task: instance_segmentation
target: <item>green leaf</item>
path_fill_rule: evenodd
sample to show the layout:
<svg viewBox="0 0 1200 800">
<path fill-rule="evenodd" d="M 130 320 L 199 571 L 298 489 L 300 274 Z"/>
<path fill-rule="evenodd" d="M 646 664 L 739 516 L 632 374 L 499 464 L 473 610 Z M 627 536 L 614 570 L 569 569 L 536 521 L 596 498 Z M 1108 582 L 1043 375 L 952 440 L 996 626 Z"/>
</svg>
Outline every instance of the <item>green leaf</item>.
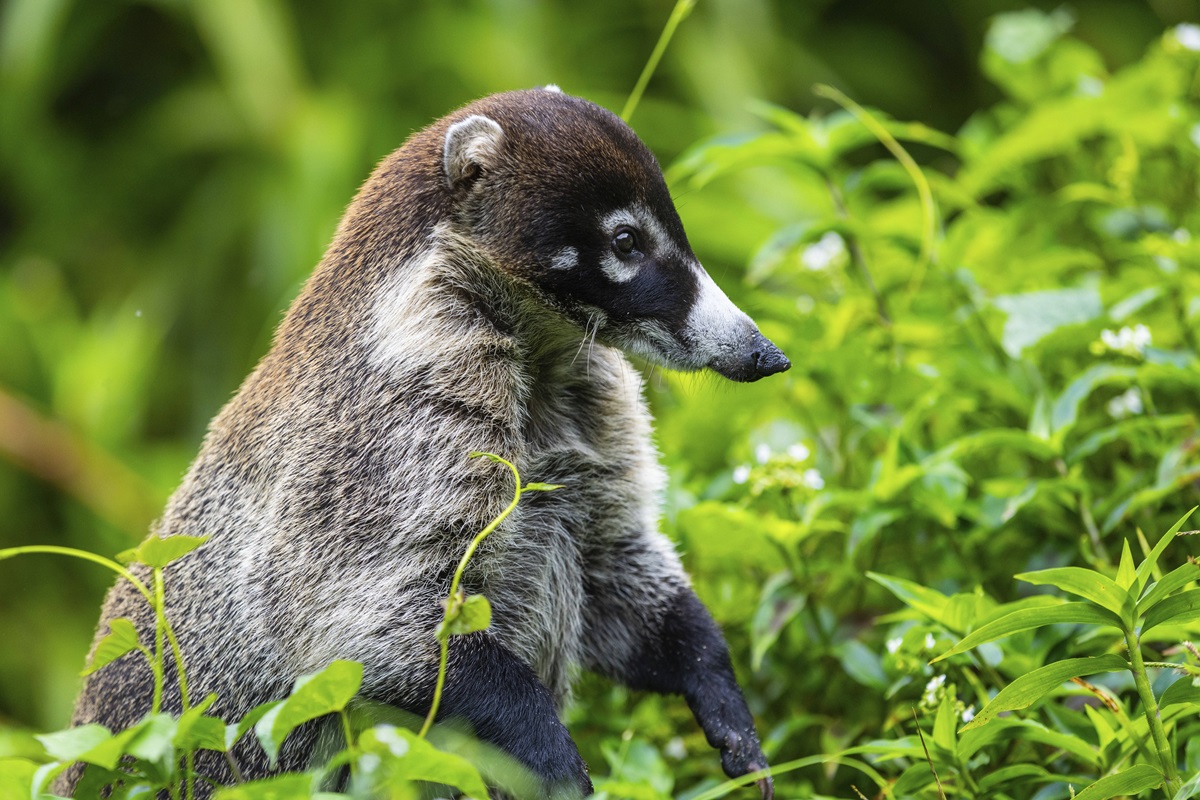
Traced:
<svg viewBox="0 0 1200 800">
<path fill-rule="evenodd" d="M 483 799 L 489 797 L 487 789 L 475 768 L 463 758 L 457 755 L 440 751 L 427 741 L 408 730 L 388 725 L 379 725 L 365 732 L 361 738 L 359 746 L 365 752 L 385 756 L 383 767 L 391 777 L 406 780 L 418 780 L 453 786 L 471 797 Z"/>
<path fill-rule="evenodd" d="M 1159 701 L 1160 709 L 1175 704 L 1188 704 L 1200 706 L 1200 679 L 1189 675 L 1185 675 L 1176 680 L 1163 692 Z"/>
<path fill-rule="evenodd" d="M 1028 630 L 1054 624 L 1085 624 L 1116 627 L 1120 631 L 1122 627 L 1120 618 L 1111 612 L 1088 603 L 1071 602 L 1056 606 L 1027 608 L 1013 612 L 975 630 L 952 648 L 929 663 L 934 663 L 974 648 L 978 645 Z"/>
<path fill-rule="evenodd" d="M 522 492 L 541 492 L 552 491 L 565 488 L 565 485 L 532 482 L 527 484 L 522 488 Z"/>
<path fill-rule="evenodd" d="M 1061 442 L 1062 437 L 1075 425 L 1083 402 L 1100 386 L 1114 382 L 1127 383 L 1137 378 L 1137 370 L 1131 367 L 1121 367 L 1105 364 L 1090 367 L 1070 383 L 1054 402 L 1051 410 L 1050 421 L 1051 432 Z"/>
<path fill-rule="evenodd" d="M 1161 786 L 1163 781 L 1161 773 L 1149 765 L 1139 764 L 1114 774 L 1102 778 L 1075 795 L 1075 800 L 1107 800 L 1114 797 L 1135 795 L 1143 791 Z"/>
<path fill-rule="evenodd" d="M 993 770 L 979 780 L 979 789 L 983 796 L 991 796 L 992 792 L 1009 784 L 1020 784 L 1033 782 L 1040 783 L 1048 783 L 1062 780 L 1061 776 L 1050 773 L 1043 767 L 1033 764 L 1015 764 Z M 1013 794 L 1010 789 L 1009 794 Z"/>
<path fill-rule="evenodd" d="M 267 702 L 256 706 L 246 713 L 238 723 L 226 725 L 224 738 L 225 744 L 224 751 L 232 750 L 237 743 L 246 733 L 257 725 L 260 720 L 283 702 L 278 700 Z"/>
<path fill-rule="evenodd" d="M 132 560 L 154 568 L 161 568 L 195 550 L 208 540 L 207 536 L 200 537 L 181 535 L 162 537 L 151 535 L 133 552 Z M 120 554 L 119 559 L 130 551 Z"/>
<path fill-rule="evenodd" d="M 197 705 L 190 708 L 180 716 L 174 740 L 175 746 L 183 751 L 192 751 L 202 749 L 224 752 L 227 748 L 225 737 L 226 726 L 222 720 L 215 717 L 205 716 L 205 712 L 216 702 L 217 695 L 213 692 Z"/>
<path fill-rule="evenodd" d="M 1178 520 L 1160 539 L 1137 570 L 1137 575 L 1134 587 L 1134 593 L 1140 595 L 1147 583 L 1165 549 L 1176 536 L 1189 517 L 1195 512 L 1197 507 L 1193 507 Z M 1144 613 L 1148 607 L 1143 607 L 1140 602 L 1138 608 L 1139 613 Z"/>
<path fill-rule="evenodd" d="M 941 623 L 949 598 L 940 592 L 907 580 L 871 572 L 866 572 L 867 577 L 886 588 L 902 601 L 915 610 L 935 621 Z"/>
<path fill-rule="evenodd" d="M 92 723 L 53 733 L 34 736 L 43 746 L 51 757 L 59 761 L 76 761 L 83 755 L 111 738 L 112 734 L 106 727 Z"/>
<path fill-rule="evenodd" d="M 784 571 L 772 576 L 765 584 L 751 624 L 751 661 L 752 669 L 757 671 L 761 668 L 764 656 L 777 641 L 782 632 L 806 605 L 807 596 L 795 589 L 791 573 Z"/>
<path fill-rule="evenodd" d="M 221 789 L 214 796 L 214 800 L 311 800 L 320 782 L 313 776 L 303 773 L 291 773 L 260 780 L 252 781 L 235 786 Z"/>
<path fill-rule="evenodd" d="M 1120 587 L 1128 591 L 1133 587 L 1136 577 L 1132 554 L 1128 540 L 1123 540 L 1122 545 L 1122 552 L 1115 581 Z M 1135 588 L 1132 593 L 1136 595 L 1137 591 Z"/>
<path fill-rule="evenodd" d="M 451 635 L 462 635 L 487 629 L 490 625 L 492 613 L 490 603 L 484 595 L 478 594 L 468 596 L 453 612 L 447 620 L 447 629 Z"/>
<path fill-rule="evenodd" d="M 0 797 L 9 798 L 28 798 L 31 794 L 31 789 L 35 775 L 38 770 L 38 765 L 28 759 L 20 758 L 2 758 L 0 762 Z"/>
<path fill-rule="evenodd" d="M 1162 579 L 1150 585 L 1137 607 L 1138 614 L 1143 615 L 1149 612 L 1153 607 L 1178 590 L 1197 580 L 1200 580 L 1200 561 L 1190 560 L 1164 575 Z"/>
<path fill-rule="evenodd" d="M 1085 598 L 1111 611 L 1123 620 L 1132 607 L 1132 600 L 1129 593 L 1110 578 L 1091 570 L 1077 567 L 1062 567 L 1019 574 L 1014 577 L 1020 580 L 1037 585 L 1051 585 L 1062 590 Z"/>
<path fill-rule="evenodd" d="M 142 647 L 136 629 L 128 619 L 118 618 L 109 621 L 109 633 L 105 635 L 97 645 L 92 660 L 80 674 L 84 677 L 90 675 L 128 653 Z"/>
<path fill-rule="evenodd" d="M 1015 739 L 1023 744 L 1038 743 L 1069 753 L 1083 763 L 1099 768 L 1100 756 L 1098 749 L 1076 735 L 1053 730 L 1033 720 L 1001 716 L 984 727 L 960 732 L 958 751 L 958 757 L 965 762 L 985 747 Z"/>
<path fill-rule="evenodd" d="M 320 672 L 298 678 L 290 695 L 284 702 L 267 712 L 255 726 L 256 733 L 273 766 L 284 740 L 297 727 L 304 723 L 330 713 L 342 711 L 359 690 L 362 680 L 363 669 L 361 663 L 336 659 Z"/>
<path fill-rule="evenodd" d="M 1200 796 L 1200 773 L 1197 773 L 1181 787 L 1171 800 L 1191 800 L 1196 797 Z"/>
<path fill-rule="evenodd" d="M 1127 670 L 1129 666 L 1125 659 L 1115 654 L 1107 654 L 1102 656 L 1067 659 L 1044 666 L 1019 677 L 1001 691 L 986 705 L 980 710 L 973 720 L 961 729 L 960 733 L 982 726 L 1001 712 L 1027 708 L 1044 696 L 1072 678 L 1100 673 Z"/>
<path fill-rule="evenodd" d="M 1002 346 L 1012 357 L 1020 357 L 1022 351 L 1064 326 L 1084 323 L 1098 318 L 1104 314 L 1103 304 L 1098 291 L 1093 288 L 1042 291 L 997 297 L 994 302 L 996 306 L 1007 314 L 1002 334 Z"/>
<path fill-rule="evenodd" d="M 1200 590 L 1190 590 L 1166 598 L 1162 600 L 1146 613 L 1141 633 L 1143 637 L 1149 630 L 1162 624 L 1171 623 L 1181 623 L 1200 619 Z"/>
<path fill-rule="evenodd" d="M 933 743 L 950 757 L 956 752 L 957 740 L 957 726 L 958 716 L 956 707 L 957 703 L 953 692 L 948 690 L 944 694 L 938 708 L 933 729 Z"/>
</svg>

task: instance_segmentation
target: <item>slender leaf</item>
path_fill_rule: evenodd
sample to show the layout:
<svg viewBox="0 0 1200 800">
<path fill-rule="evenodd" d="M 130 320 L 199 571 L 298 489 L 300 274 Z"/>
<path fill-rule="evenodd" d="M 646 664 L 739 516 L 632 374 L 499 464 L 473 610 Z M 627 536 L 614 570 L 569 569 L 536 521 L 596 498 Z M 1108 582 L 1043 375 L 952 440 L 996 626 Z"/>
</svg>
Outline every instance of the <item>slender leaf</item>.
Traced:
<svg viewBox="0 0 1200 800">
<path fill-rule="evenodd" d="M 1169 623 L 1180 623 L 1200 619 L 1200 590 L 1190 590 L 1166 598 L 1159 602 L 1146 613 L 1142 633 L 1143 637 L 1149 630 L 1159 625 Z"/>
<path fill-rule="evenodd" d="M 1138 764 L 1117 773 L 1102 778 L 1075 795 L 1075 800 L 1107 800 L 1114 797 L 1135 795 L 1143 791 L 1161 786 L 1164 779 L 1159 771 L 1147 764 Z"/>
<path fill-rule="evenodd" d="M 1160 580 L 1150 585 L 1142 599 L 1138 604 L 1136 612 L 1140 615 L 1144 615 L 1167 597 L 1196 580 L 1200 580 L 1200 561 L 1189 560 L 1167 574 Z"/>
<path fill-rule="evenodd" d="M 1133 587 L 1136 577 L 1132 554 L 1128 540 L 1122 540 L 1122 552 L 1115 581 L 1120 587 L 1128 591 Z M 1131 593 L 1136 595 L 1138 589 L 1133 589 Z"/>
<path fill-rule="evenodd" d="M 914 609 L 924 614 L 937 622 L 941 622 L 949 599 L 946 595 L 916 583 L 902 579 L 867 571 L 867 577 L 882 585 L 890 591 L 899 599 Z"/>
<path fill-rule="evenodd" d="M 1133 587 L 1134 594 L 1139 595 L 1145 587 L 1159 559 L 1168 545 L 1176 536 L 1189 517 L 1195 512 L 1197 507 L 1193 507 L 1178 520 L 1159 540 L 1143 562 L 1138 566 L 1136 580 Z M 1139 604 L 1139 613 L 1144 613 L 1146 609 Z"/>
<path fill-rule="evenodd" d="M 35 736 L 51 757 L 57 760 L 69 762 L 78 760 L 82 755 L 92 750 L 112 737 L 112 733 L 102 725 L 91 723 L 57 732 Z"/>
<path fill-rule="evenodd" d="M 1012 635 L 1020 632 L 1054 624 L 1089 624 L 1122 628 L 1120 618 L 1111 612 L 1088 603 L 1072 602 L 1057 606 L 1028 608 L 1016 611 L 975 630 L 951 649 L 934 659 L 931 663 L 937 662 L 971 649 L 981 644 Z"/>
<path fill-rule="evenodd" d="M 1200 706 L 1200 679 L 1189 675 L 1185 675 L 1176 680 L 1162 694 L 1159 701 L 1160 708 L 1165 708 L 1171 705 L 1180 704 L 1188 704 Z"/>
<path fill-rule="evenodd" d="M 1110 578 L 1091 570 L 1077 567 L 1062 567 L 1015 575 L 1017 579 L 1037 585 L 1051 585 L 1062 590 L 1088 599 L 1124 619 L 1131 601 L 1129 593 Z"/>
<path fill-rule="evenodd" d="M 973 720 L 961 729 L 960 733 L 982 726 L 1001 712 L 1027 708 L 1048 693 L 1056 689 L 1072 678 L 1106 672 L 1120 671 L 1130 668 L 1124 658 L 1113 653 L 1100 656 L 1068 659 L 1046 665 L 1016 679 L 1001 691 L 986 705 L 980 710 Z"/>
</svg>

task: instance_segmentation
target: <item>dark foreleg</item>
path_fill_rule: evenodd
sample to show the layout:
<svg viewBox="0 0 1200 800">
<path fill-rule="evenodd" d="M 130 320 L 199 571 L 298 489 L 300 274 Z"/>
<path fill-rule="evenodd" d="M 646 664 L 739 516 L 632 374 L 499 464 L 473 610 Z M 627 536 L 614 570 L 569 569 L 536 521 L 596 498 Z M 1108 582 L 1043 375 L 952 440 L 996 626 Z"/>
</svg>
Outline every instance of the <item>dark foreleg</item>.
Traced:
<svg viewBox="0 0 1200 800">
<path fill-rule="evenodd" d="M 438 716 L 439 721 L 466 721 L 479 739 L 497 747 L 534 772 L 544 784 L 546 798 L 571 798 L 591 795 L 593 791 L 586 766 L 567 730 L 558 717 L 551 693 L 539 680 L 533 670 L 488 634 L 477 633 L 451 638 L 447 676 Z"/>
<path fill-rule="evenodd" d="M 712 617 L 691 588 L 682 586 L 668 602 L 666 611 L 653 629 L 644 629 L 617 669 L 621 673 L 615 676 L 633 688 L 684 696 L 711 746 L 720 749 L 723 769 L 728 776 L 736 777 L 763 769 L 767 766 L 750 712 L 734 675 L 725 639 Z M 773 784 L 769 776 L 757 781 L 763 797 L 768 800 L 773 797 Z"/>
</svg>

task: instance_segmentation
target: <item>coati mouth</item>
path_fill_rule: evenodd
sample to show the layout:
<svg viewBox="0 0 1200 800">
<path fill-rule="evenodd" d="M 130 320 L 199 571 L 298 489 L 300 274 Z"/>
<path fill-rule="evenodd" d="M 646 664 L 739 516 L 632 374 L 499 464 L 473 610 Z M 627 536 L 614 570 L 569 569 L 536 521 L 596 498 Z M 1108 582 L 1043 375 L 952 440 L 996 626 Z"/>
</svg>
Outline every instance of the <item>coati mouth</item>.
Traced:
<svg viewBox="0 0 1200 800">
<path fill-rule="evenodd" d="M 783 372 L 789 369 L 791 365 L 789 360 L 778 347 L 756 330 L 747 345 L 731 357 L 723 356 L 713 360 L 708 366 L 719 374 L 728 379 L 739 382 L 753 382 L 767 376 Z"/>
</svg>

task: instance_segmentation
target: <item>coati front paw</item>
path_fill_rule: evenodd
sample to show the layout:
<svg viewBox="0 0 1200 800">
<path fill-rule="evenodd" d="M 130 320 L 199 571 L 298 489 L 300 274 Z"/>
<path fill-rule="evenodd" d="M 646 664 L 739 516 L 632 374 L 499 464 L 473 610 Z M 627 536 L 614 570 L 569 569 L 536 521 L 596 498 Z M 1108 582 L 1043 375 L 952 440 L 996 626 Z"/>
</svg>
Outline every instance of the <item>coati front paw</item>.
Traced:
<svg viewBox="0 0 1200 800">
<path fill-rule="evenodd" d="M 768 765 L 756 735 L 752 728 L 746 733 L 739 733 L 732 729 L 728 730 L 719 745 L 723 769 L 728 777 L 735 778 L 765 769 Z M 773 800 L 773 782 L 771 776 L 765 776 L 756 781 L 761 793 L 763 800 Z"/>
</svg>

